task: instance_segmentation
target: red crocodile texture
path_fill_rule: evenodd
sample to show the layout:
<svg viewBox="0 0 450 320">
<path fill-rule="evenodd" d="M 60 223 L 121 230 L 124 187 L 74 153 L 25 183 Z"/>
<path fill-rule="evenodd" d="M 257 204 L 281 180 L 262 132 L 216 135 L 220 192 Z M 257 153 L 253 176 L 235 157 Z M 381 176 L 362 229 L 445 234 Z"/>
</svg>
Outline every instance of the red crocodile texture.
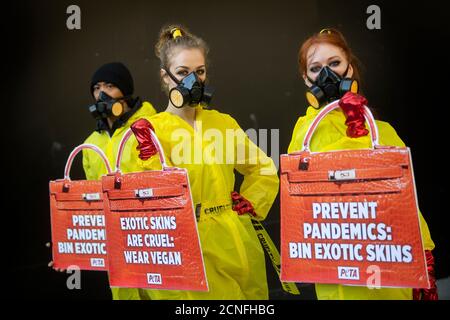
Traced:
<svg viewBox="0 0 450 320">
<path fill-rule="evenodd" d="M 120 175 L 120 188 L 115 188 L 115 175 L 104 176 L 102 180 L 105 199 L 105 210 L 107 226 L 107 238 L 109 258 L 109 275 L 110 285 L 114 287 L 128 287 L 207 291 L 207 283 L 202 258 L 189 184 L 188 176 L 185 169 L 165 171 L 149 171 Z M 124 250 L 181 252 L 182 265 L 171 265 L 153 264 L 150 257 L 150 264 L 127 264 L 124 255 Z M 120 218 L 141 217 L 162 217 L 174 216 L 176 220 L 176 229 L 164 230 L 121 230 Z M 127 240 L 127 234 L 168 234 L 173 240 L 174 247 L 161 248 L 149 247 L 128 247 Z M 135 198 L 134 190 L 152 188 L 154 196 L 149 198 Z M 147 278 L 148 273 L 161 274 L 162 284 L 148 283 Z"/>
<path fill-rule="evenodd" d="M 82 180 L 78 181 L 72 181 L 58 180 L 49 182 L 50 196 L 51 224 L 52 234 L 52 251 L 54 266 L 56 268 L 66 269 L 73 265 L 77 266 L 82 270 L 107 270 L 107 254 L 78 254 L 58 253 L 58 243 L 63 242 L 92 242 L 101 243 L 106 245 L 106 241 L 102 240 L 82 241 L 75 240 L 69 241 L 67 237 L 67 229 L 94 229 L 105 230 L 105 226 L 96 226 L 74 227 L 72 221 L 73 215 L 99 215 L 104 217 L 104 212 L 102 188 L 101 181 Z M 99 193 L 100 197 L 100 201 L 86 201 L 82 198 L 84 193 Z M 104 263 L 104 267 L 91 266 L 91 258 L 99 259 L 103 259 Z M 65 193 L 65 185 L 69 186 Z"/>
<path fill-rule="evenodd" d="M 409 148 L 393 148 L 388 148 L 323 152 L 314 153 L 304 152 L 281 156 L 281 280 L 286 281 L 321 283 L 335 283 L 359 285 L 366 285 L 370 274 L 366 272 L 368 265 L 377 265 L 381 271 L 381 286 L 406 287 L 427 287 L 428 285 L 418 218 L 418 211 L 414 180 Z M 335 202 L 365 202 L 376 201 L 378 205 L 377 210 L 377 221 L 392 227 L 392 241 L 372 241 L 377 244 L 409 244 L 413 246 L 412 253 L 413 261 L 409 263 L 402 263 L 341 261 L 289 258 L 289 242 L 310 242 L 303 239 L 303 223 L 340 223 L 344 222 L 373 223 L 373 219 L 360 220 L 348 219 L 332 220 L 312 217 L 312 203 Z M 356 169 L 356 180 L 346 181 L 327 181 L 326 176 L 328 171 Z M 358 267 L 360 272 L 360 280 L 342 280 L 337 277 L 337 266 Z M 333 243 L 337 242 L 353 244 L 360 243 L 368 244 L 359 240 L 338 240 L 324 239 L 315 241 L 325 243 Z M 308 166 L 300 166 L 306 160 Z"/>
</svg>

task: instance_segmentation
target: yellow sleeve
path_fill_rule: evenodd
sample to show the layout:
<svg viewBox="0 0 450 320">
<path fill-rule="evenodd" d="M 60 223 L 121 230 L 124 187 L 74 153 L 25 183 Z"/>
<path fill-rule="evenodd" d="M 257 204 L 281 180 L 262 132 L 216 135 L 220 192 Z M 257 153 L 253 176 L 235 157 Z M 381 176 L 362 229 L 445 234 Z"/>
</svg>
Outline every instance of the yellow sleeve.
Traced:
<svg viewBox="0 0 450 320">
<path fill-rule="evenodd" d="M 398 135 L 393 127 L 389 123 L 381 121 L 377 121 L 380 137 L 380 145 L 389 145 L 403 147 L 405 146 L 405 144 Z M 425 250 L 433 250 L 435 246 L 433 241 L 427 224 L 419 208 L 419 220 L 420 226 L 423 245 Z"/>
<path fill-rule="evenodd" d="M 87 151 L 89 150 L 83 150 L 82 153 L 83 156 L 82 161 L 83 167 L 85 174 L 87 180 L 96 180 L 96 178 L 91 169 L 91 167 L 89 159 L 89 154 Z"/>
<path fill-rule="evenodd" d="M 300 135 L 299 132 L 303 125 L 305 121 L 305 117 L 300 117 L 297 121 L 297 122 L 294 128 L 292 136 L 291 141 L 288 148 L 288 153 L 292 153 L 301 150 L 303 141 L 300 139 Z"/>
<path fill-rule="evenodd" d="M 92 162 L 94 158 L 92 157 L 99 157 L 99 156 L 95 151 L 87 149 L 83 149 L 82 152 L 82 163 L 85 175 L 87 180 L 99 180 L 101 175 L 99 173 L 99 168 L 94 164 Z M 96 139 L 97 135 L 94 131 L 83 143 L 84 144 L 92 144 L 98 146 Z"/>
<path fill-rule="evenodd" d="M 376 120 L 376 122 L 379 132 L 379 143 L 382 145 L 388 145 L 401 147 L 405 147 L 406 145 L 398 135 L 396 131 L 389 123 L 382 121 Z"/>
<path fill-rule="evenodd" d="M 143 102 L 144 105 L 147 104 L 149 105 L 149 109 L 150 111 L 148 112 L 148 116 L 152 116 L 156 114 L 157 114 L 157 112 L 155 108 L 154 108 L 152 104 L 146 101 Z"/>
<path fill-rule="evenodd" d="M 424 250 L 432 250 L 436 247 L 431 237 L 431 235 L 427 224 L 420 211 L 419 209 L 419 218 L 421 233 Z"/>
<path fill-rule="evenodd" d="M 231 128 L 235 130 L 237 140 L 235 144 L 235 169 L 244 176 L 244 178 L 239 193 L 245 198 L 251 202 L 257 215 L 255 219 L 260 220 L 265 219 L 278 193 L 279 185 L 279 180 L 276 167 L 272 159 L 265 154 L 261 149 L 252 142 L 234 119 L 228 116 Z M 245 153 L 240 150 L 245 150 Z"/>
<path fill-rule="evenodd" d="M 161 161 L 160 163 L 160 158 L 158 154 L 154 155 L 147 160 L 143 160 L 138 157 L 138 155 L 136 155 L 137 159 L 137 162 L 140 168 L 144 171 L 161 170 L 162 168 Z"/>
</svg>

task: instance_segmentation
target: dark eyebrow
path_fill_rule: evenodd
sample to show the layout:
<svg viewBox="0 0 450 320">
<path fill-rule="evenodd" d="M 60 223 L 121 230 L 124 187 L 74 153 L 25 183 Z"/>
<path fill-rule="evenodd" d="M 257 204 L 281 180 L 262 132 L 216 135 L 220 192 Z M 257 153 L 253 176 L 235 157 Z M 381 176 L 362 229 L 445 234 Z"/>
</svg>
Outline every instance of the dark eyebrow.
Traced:
<svg viewBox="0 0 450 320">
<path fill-rule="evenodd" d="M 312 55 L 313 57 L 315 53 L 315 51 L 312 53 L 307 57 L 307 61 L 311 59 Z"/>
<path fill-rule="evenodd" d="M 328 61 L 332 60 L 336 58 L 340 59 L 340 57 L 338 56 L 335 56 L 328 58 Z"/>
<path fill-rule="evenodd" d="M 180 68 L 189 70 L 190 69 L 186 66 L 179 66 L 175 68 L 178 69 Z M 206 65 L 202 65 L 196 68 L 197 69 L 204 68 L 205 66 Z"/>
<path fill-rule="evenodd" d="M 326 60 L 329 61 L 336 59 L 342 59 L 338 56 L 333 56 L 329 58 Z M 310 67 L 311 66 L 315 64 L 321 64 L 317 61 L 313 61 L 315 62 L 310 63 Z"/>
<path fill-rule="evenodd" d="M 308 64 L 308 59 L 309 60 L 315 55 L 317 48 L 314 48 L 314 51 L 308 56 L 307 57 L 307 66 Z M 313 61 L 315 62 L 310 62 L 309 64 L 312 65 L 310 64 L 318 63 L 317 61 Z"/>
</svg>

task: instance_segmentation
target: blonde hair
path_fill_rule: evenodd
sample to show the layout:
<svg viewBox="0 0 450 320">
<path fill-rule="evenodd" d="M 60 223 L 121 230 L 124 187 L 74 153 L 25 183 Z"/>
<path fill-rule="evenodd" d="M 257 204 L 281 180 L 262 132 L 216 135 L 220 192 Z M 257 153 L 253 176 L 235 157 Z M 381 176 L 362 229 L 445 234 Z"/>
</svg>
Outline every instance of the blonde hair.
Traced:
<svg viewBox="0 0 450 320">
<path fill-rule="evenodd" d="M 189 32 L 189 30 L 181 25 L 171 24 L 163 27 L 160 31 L 158 40 L 155 46 L 155 54 L 160 59 L 161 67 L 168 68 L 170 67 L 170 60 L 177 49 L 190 49 L 194 48 L 199 49 L 203 52 L 206 62 L 209 51 L 209 48 L 205 41 L 199 37 Z"/>
</svg>

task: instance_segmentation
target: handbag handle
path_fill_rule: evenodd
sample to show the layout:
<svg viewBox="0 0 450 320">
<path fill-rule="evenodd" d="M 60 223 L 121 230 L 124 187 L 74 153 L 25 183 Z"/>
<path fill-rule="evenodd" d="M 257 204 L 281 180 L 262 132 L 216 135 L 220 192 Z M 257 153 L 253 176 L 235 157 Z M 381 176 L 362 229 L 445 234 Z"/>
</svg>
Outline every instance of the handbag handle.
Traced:
<svg viewBox="0 0 450 320">
<path fill-rule="evenodd" d="M 124 149 L 124 147 L 129 138 L 133 135 L 131 128 L 126 131 L 126 132 L 122 138 L 121 142 L 120 143 L 116 161 L 116 166 L 115 171 L 116 173 L 120 173 L 120 167 L 122 156 Z M 165 158 L 163 149 L 156 135 L 153 131 L 149 129 L 150 131 L 152 140 L 155 145 L 159 155 L 160 160 L 162 167 L 163 170 L 168 170 L 169 168 L 167 165 Z"/>
<path fill-rule="evenodd" d="M 303 143 L 303 147 L 302 151 L 310 151 L 310 144 L 312 136 L 318 125 L 328 113 L 338 108 L 340 108 L 339 104 L 339 100 L 335 100 L 337 101 L 332 102 L 323 108 L 318 114 L 314 120 L 310 125 L 305 136 Z M 368 107 L 364 105 L 364 116 L 369 125 L 370 129 L 370 133 L 372 142 L 372 148 L 376 148 L 379 147 L 378 128 L 372 113 Z"/>
<path fill-rule="evenodd" d="M 94 151 L 98 154 L 99 154 L 103 161 L 106 167 L 108 174 L 112 172 L 111 167 L 107 158 L 105 154 L 100 148 L 95 145 L 91 144 L 82 144 L 73 149 L 73 150 L 70 154 L 66 163 L 64 173 L 64 179 L 68 181 L 70 181 L 70 172 L 75 156 L 81 151 L 85 149 L 89 149 Z"/>
</svg>

